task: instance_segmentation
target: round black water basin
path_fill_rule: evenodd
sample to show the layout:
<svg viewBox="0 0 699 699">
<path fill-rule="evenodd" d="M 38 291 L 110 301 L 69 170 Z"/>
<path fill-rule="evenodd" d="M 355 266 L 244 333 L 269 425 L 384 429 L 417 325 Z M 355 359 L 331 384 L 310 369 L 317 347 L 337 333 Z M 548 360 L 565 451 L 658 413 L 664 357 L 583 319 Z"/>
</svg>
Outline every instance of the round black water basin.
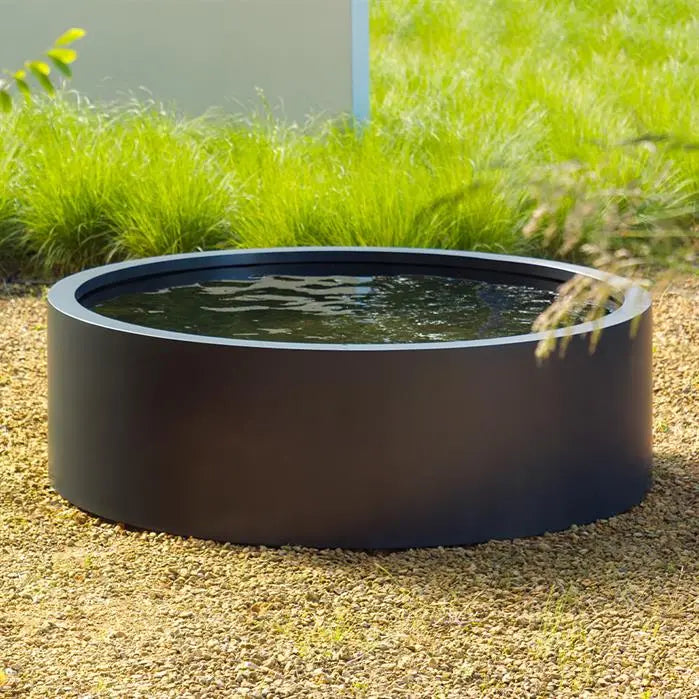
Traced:
<svg viewBox="0 0 699 699">
<path fill-rule="evenodd" d="M 49 292 L 49 467 L 55 490 L 81 508 L 109 519 L 144 528 L 248 544 L 378 548 L 454 545 L 539 534 L 617 514 L 639 502 L 649 486 L 651 461 L 651 315 L 649 294 L 638 288 L 618 292 L 616 302 L 601 320 L 602 338 L 595 352 L 589 352 L 590 322 L 555 331 L 557 336 L 573 335 L 565 355 L 537 363 L 534 352 L 541 335 L 527 332 L 533 317 L 554 297 L 557 286 L 577 273 L 602 278 L 595 270 L 545 260 L 448 251 L 363 248 L 295 248 L 187 254 L 133 261 L 85 271 L 58 282 Z"/>
</svg>

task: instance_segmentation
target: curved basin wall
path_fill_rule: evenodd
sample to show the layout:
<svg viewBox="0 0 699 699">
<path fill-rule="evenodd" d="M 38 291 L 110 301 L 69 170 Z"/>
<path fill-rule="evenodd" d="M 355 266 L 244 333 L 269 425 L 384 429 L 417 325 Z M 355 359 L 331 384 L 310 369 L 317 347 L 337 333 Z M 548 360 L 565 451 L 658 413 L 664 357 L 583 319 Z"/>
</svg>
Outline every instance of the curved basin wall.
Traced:
<svg viewBox="0 0 699 699">
<path fill-rule="evenodd" d="M 492 340 L 410 345 L 318 345 L 227 340 L 151 330 L 104 318 L 79 303 L 89 294 L 111 295 L 126 279 L 141 285 L 166 272 L 202 276 L 230 266 L 305 271 L 351 263 L 404 271 L 407 267 L 428 265 L 478 278 L 519 279 L 552 285 L 581 268 L 520 258 L 443 252 L 336 248 L 198 254 L 113 265 L 75 275 L 56 284 L 49 293 L 49 464 L 53 485 L 64 497 L 89 512 L 140 527 L 239 543 L 292 544 L 323 547 L 390 548 L 461 544 L 538 534 L 613 515 L 638 503 L 649 486 L 651 459 L 651 323 L 649 298 L 638 290 L 607 318 L 596 353 L 590 355 L 584 326 L 576 326 L 565 358 L 554 357 L 538 367 L 534 355 L 538 335 Z M 631 336 L 630 323 L 640 315 L 635 336 Z"/>
</svg>

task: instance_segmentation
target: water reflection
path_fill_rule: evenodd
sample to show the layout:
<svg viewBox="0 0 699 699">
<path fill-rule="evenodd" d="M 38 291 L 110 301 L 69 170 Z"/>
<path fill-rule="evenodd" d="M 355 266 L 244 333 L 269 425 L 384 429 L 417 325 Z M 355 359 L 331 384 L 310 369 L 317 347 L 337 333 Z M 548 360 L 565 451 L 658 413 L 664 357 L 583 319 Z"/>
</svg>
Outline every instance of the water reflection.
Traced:
<svg viewBox="0 0 699 699">
<path fill-rule="evenodd" d="M 123 295 L 96 305 L 94 310 L 108 317 L 148 327 L 220 337 L 264 340 L 353 344 L 435 342 L 497 337 L 528 333 L 533 321 L 555 298 L 555 292 L 528 286 L 501 284 L 432 275 L 332 276 L 304 276 L 270 275 L 251 279 L 211 281 L 150 292 Z"/>
</svg>

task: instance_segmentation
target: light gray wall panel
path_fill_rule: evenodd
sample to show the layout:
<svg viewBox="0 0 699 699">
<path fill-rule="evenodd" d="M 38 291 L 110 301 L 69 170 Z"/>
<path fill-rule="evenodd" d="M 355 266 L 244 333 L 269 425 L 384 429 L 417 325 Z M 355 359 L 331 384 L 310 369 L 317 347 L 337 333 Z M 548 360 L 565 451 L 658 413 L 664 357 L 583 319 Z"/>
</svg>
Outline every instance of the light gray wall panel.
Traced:
<svg viewBox="0 0 699 699">
<path fill-rule="evenodd" d="M 290 119 L 303 119 L 308 113 L 325 112 L 333 115 L 353 111 L 361 118 L 367 115 L 368 83 L 368 35 L 367 0 L 0 0 L 0 67 L 18 68 L 24 59 L 38 57 L 60 33 L 73 26 L 86 28 L 88 36 L 76 44 L 79 54 L 71 86 L 95 100 L 111 100 L 147 89 L 156 98 L 195 115 L 214 105 L 235 112 L 261 106 L 255 88 L 261 88 L 272 107 Z"/>
</svg>

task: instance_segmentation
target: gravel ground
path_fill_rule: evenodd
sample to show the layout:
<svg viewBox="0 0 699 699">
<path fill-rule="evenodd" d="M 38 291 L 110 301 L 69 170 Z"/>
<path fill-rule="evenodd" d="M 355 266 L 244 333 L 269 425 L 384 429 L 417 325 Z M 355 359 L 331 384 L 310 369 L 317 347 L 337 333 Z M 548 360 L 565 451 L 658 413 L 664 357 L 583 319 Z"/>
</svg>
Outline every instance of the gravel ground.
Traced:
<svg viewBox="0 0 699 699">
<path fill-rule="evenodd" d="M 628 513 L 602 522 L 543 537 L 464 548 L 377 553 L 241 547 L 133 531 L 81 513 L 51 491 L 47 477 L 46 426 L 45 320 L 44 301 L 15 287 L 0 296 L 0 697 L 345 697 L 695 697 L 699 695 L 699 562 L 699 353 L 699 279 L 679 281 L 657 293 L 655 347 L 655 484 L 645 503 Z"/>
</svg>

